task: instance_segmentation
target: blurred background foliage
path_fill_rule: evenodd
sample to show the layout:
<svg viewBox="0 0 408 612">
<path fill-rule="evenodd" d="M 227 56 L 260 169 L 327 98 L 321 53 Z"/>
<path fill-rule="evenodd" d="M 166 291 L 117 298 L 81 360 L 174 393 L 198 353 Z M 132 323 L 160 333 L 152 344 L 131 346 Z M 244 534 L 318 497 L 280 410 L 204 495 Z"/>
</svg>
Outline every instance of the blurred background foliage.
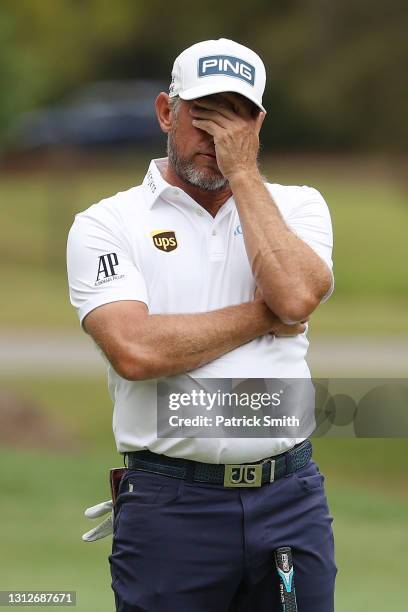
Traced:
<svg viewBox="0 0 408 612">
<path fill-rule="evenodd" d="M 314 0 L 273 1 L 261 0 L 208 1 L 194 4 L 186 0 L 163 1 L 111 0 L 19 0 L 2 0 L 0 9 L 0 140 L 16 113 L 58 100 L 65 94 L 91 79 L 155 78 L 168 80 L 174 57 L 184 48 L 196 41 L 224 36 L 235 39 L 259 52 L 268 68 L 266 104 L 270 111 L 265 144 L 283 148 L 384 149 L 394 151 L 406 150 L 408 131 L 406 116 L 408 97 L 406 62 L 408 47 L 408 10 L 405 0 L 344 0 L 340 1 Z"/>
</svg>

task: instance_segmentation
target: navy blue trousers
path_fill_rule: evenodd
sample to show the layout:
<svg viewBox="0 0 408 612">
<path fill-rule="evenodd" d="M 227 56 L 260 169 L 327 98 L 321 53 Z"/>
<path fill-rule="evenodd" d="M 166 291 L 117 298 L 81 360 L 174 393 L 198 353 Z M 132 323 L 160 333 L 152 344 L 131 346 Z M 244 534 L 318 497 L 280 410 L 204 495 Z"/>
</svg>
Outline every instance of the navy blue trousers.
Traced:
<svg viewBox="0 0 408 612">
<path fill-rule="evenodd" d="M 258 488 L 227 489 L 218 485 L 191 483 L 169 477 L 129 469 L 122 479 L 115 508 L 114 531 L 112 553 L 109 558 L 117 612 L 281 612 L 278 578 L 274 563 L 274 550 L 281 546 L 291 546 L 293 551 L 295 582 L 299 612 L 333 612 L 334 584 L 337 570 L 334 559 L 334 546 L 330 515 L 324 490 L 324 477 L 311 460 L 308 465 L 295 473 Z"/>
</svg>

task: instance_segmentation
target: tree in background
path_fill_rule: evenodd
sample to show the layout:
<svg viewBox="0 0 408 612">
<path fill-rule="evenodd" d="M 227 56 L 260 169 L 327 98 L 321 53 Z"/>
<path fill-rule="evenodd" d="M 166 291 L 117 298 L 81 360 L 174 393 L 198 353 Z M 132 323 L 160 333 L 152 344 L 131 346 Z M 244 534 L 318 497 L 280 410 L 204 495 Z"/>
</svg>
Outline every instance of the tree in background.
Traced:
<svg viewBox="0 0 408 612">
<path fill-rule="evenodd" d="M 408 8 L 405 0 L 296 0 L 289 2 L 282 0 L 236 0 L 232 2 L 209 0 L 202 4 L 179 0 L 166 3 L 161 0 L 18 0 L 3 0 L 0 10 L 0 133 L 16 112 L 54 101 L 84 82 L 102 78 L 150 78 L 168 79 L 174 57 L 186 46 L 207 38 L 229 37 L 250 46 L 262 56 L 267 66 L 269 77 L 265 101 L 269 111 L 266 126 L 266 143 L 278 147 L 315 148 L 368 148 L 406 150 L 408 127 L 405 119 L 408 91 L 405 66 L 408 48 Z"/>
</svg>

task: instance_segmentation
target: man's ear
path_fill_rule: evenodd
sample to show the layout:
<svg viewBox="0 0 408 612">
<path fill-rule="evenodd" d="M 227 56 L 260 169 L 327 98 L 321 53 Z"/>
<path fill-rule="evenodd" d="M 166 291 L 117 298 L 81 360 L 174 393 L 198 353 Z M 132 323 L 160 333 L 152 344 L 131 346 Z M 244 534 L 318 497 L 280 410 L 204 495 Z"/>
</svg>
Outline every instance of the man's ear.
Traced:
<svg viewBox="0 0 408 612">
<path fill-rule="evenodd" d="M 169 102 L 169 96 L 166 92 L 161 92 L 157 97 L 155 103 L 156 113 L 159 124 L 161 129 L 164 133 L 168 133 L 170 131 L 172 120 L 172 113 L 170 109 Z"/>
<path fill-rule="evenodd" d="M 257 117 L 256 121 L 256 125 L 257 133 L 259 134 L 261 130 L 266 114 L 265 112 L 261 111 L 260 111 Z"/>
</svg>

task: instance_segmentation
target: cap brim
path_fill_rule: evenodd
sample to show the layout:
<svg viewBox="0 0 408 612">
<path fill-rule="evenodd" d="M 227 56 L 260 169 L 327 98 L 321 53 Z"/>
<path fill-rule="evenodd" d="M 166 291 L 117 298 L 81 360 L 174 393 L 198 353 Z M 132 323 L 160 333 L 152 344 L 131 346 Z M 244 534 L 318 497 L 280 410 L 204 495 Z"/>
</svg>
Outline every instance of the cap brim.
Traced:
<svg viewBox="0 0 408 612">
<path fill-rule="evenodd" d="M 240 87 L 238 82 L 236 86 L 232 81 L 234 79 L 228 79 L 228 81 L 210 83 L 191 88 L 173 95 L 177 95 L 184 100 L 191 100 L 218 93 L 231 92 L 238 93 L 245 97 L 255 104 L 259 109 L 266 113 L 266 109 L 260 104 L 254 96 L 247 92 L 246 88 Z"/>
</svg>

